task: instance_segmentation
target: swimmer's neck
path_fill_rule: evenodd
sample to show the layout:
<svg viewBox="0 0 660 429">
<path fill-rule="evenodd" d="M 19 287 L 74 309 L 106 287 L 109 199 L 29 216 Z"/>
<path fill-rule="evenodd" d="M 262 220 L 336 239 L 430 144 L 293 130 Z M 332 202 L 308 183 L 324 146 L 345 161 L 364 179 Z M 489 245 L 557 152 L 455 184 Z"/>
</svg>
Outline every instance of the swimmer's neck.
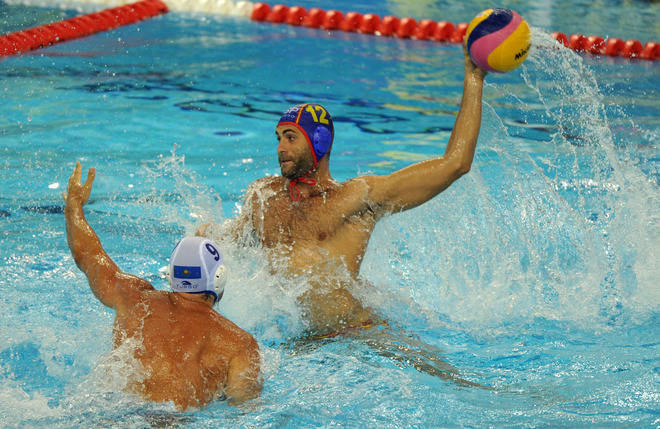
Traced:
<svg viewBox="0 0 660 429">
<path fill-rule="evenodd" d="M 304 198 L 316 197 L 325 193 L 338 185 L 338 182 L 331 177 L 329 170 L 328 161 L 324 158 L 311 173 L 305 176 L 302 176 L 297 179 L 297 186 L 301 193 L 301 197 Z"/>
<path fill-rule="evenodd" d="M 214 304 L 214 299 L 212 295 L 208 294 L 197 294 L 181 292 L 171 292 L 170 296 L 171 296 L 175 303 L 179 302 L 183 303 L 188 302 L 195 303 L 199 303 L 207 306 L 212 308 Z"/>
</svg>

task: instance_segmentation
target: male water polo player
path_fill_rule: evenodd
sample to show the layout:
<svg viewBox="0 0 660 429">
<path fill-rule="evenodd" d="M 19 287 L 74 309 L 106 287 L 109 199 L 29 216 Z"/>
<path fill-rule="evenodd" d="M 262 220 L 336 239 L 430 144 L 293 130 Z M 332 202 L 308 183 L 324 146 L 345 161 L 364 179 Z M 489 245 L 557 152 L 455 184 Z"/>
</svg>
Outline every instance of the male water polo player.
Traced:
<svg viewBox="0 0 660 429">
<path fill-rule="evenodd" d="M 143 373 L 135 379 L 127 379 L 127 389 L 150 401 L 171 402 L 181 410 L 203 406 L 217 398 L 226 397 L 231 404 L 238 404 L 259 395 L 261 388 L 260 362 L 258 345 L 253 337 L 215 311 L 212 307 L 222 297 L 226 275 L 223 259 L 218 247 L 212 241 L 198 237 L 184 238 L 174 249 L 168 269 L 167 276 L 174 292 L 158 291 L 146 280 L 122 272 L 104 250 L 97 235 L 86 220 L 83 209 L 90 196 L 95 170 L 90 168 L 86 182 L 81 185 L 81 165 L 78 161 L 64 196 L 67 240 L 77 266 L 87 277 L 92 292 L 105 305 L 116 310 L 113 335 L 115 348 L 134 347 L 132 352 L 143 368 Z"/>
<path fill-rule="evenodd" d="M 368 326 L 376 318 L 350 291 L 359 286 L 359 269 L 371 235 L 378 220 L 388 214 L 411 209 L 433 198 L 470 170 L 481 125 L 482 94 L 485 72 L 475 65 L 464 50 L 464 92 L 456 121 L 443 156 L 411 165 L 386 176 L 362 176 L 340 183 L 330 176 L 329 163 L 334 137 L 333 121 L 325 108 L 317 104 L 305 104 L 291 108 L 284 113 L 276 127 L 277 150 L 282 176 L 266 177 L 255 181 L 248 189 L 241 212 L 235 223 L 239 237 L 255 236 L 268 252 L 273 268 L 287 275 L 308 277 L 312 288 L 300 299 L 311 330 L 320 333 L 345 330 L 351 327 Z M 213 228 L 208 224 L 199 228 L 198 235 L 213 235 Z"/>
</svg>

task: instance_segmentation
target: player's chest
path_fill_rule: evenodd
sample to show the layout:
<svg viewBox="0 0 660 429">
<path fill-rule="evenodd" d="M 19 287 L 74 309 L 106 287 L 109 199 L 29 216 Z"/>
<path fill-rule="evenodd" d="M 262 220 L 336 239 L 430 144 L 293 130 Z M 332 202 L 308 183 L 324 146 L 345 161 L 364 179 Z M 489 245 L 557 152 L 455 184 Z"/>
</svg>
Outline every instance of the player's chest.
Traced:
<svg viewBox="0 0 660 429">
<path fill-rule="evenodd" d="M 346 215 L 342 213 L 341 206 L 331 198 L 315 197 L 307 199 L 303 201 L 293 202 L 288 195 L 279 195 L 271 197 L 254 215 L 253 219 L 255 230 L 265 245 L 272 245 L 284 243 L 292 243 L 298 240 L 324 240 L 330 238 L 346 227 L 347 219 Z"/>
</svg>

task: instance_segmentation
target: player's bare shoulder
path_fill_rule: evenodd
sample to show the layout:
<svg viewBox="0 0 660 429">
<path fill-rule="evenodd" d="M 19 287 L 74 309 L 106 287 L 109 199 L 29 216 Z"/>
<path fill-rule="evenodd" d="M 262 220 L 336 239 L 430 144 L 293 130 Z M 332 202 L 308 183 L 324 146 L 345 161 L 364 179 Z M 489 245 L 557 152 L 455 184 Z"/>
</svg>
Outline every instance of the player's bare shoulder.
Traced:
<svg viewBox="0 0 660 429">
<path fill-rule="evenodd" d="M 371 197 L 371 191 L 373 188 L 373 183 L 377 181 L 379 176 L 358 176 L 341 183 L 337 188 L 336 191 L 339 200 L 342 200 L 345 206 L 346 214 L 362 214 L 368 212 L 375 212 L 376 208 Z"/>
<path fill-rule="evenodd" d="M 252 352 L 258 352 L 258 343 L 251 334 L 239 327 L 234 323 L 213 310 L 213 321 L 214 328 L 209 331 L 212 333 L 212 348 L 231 359 L 233 354 L 245 349 Z"/>
<path fill-rule="evenodd" d="M 353 193 L 357 193 L 360 195 L 364 195 L 369 191 L 370 184 L 375 176 L 358 176 L 347 180 L 341 184 L 342 187 Z"/>
<path fill-rule="evenodd" d="M 245 193 L 245 198 L 243 204 L 243 208 L 252 211 L 261 207 L 263 208 L 263 204 L 267 201 L 276 196 L 282 194 L 286 184 L 286 179 L 280 176 L 267 176 L 256 180 L 249 185 Z"/>
<path fill-rule="evenodd" d="M 245 194 L 247 199 L 263 192 L 269 190 L 273 191 L 282 189 L 287 180 L 281 176 L 276 175 L 274 176 L 266 176 L 258 179 L 252 182 L 248 187 Z"/>
<path fill-rule="evenodd" d="M 363 208 L 369 212 L 374 214 L 378 218 L 382 216 L 387 212 L 386 208 L 383 204 L 383 190 L 386 186 L 387 176 L 365 175 L 353 178 L 345 182 L 350 192 L 358 198 L 359 198 Z"/>
</svg>

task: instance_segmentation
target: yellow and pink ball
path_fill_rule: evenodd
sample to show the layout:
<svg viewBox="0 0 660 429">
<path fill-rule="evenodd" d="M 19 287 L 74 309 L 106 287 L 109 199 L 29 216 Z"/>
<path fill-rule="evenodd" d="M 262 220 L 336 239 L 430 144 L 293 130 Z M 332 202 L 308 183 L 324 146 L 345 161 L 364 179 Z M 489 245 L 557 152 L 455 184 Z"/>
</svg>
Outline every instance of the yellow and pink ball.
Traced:
<svg viewBox="0 0 660 429">
<path fill-rule="evenodd" d="M 485 71 L 496 73 L 504 73 L 512 70 L 521 65 L 528 56 L 531 46 L 531 35 L 529 25 L 519 14 L 512 10 L 497 8 L 493 8 L 484 11 L 477 15 L 470 23 L 466 32 L 468 53 L 475 64 Z"/>
</svg>

